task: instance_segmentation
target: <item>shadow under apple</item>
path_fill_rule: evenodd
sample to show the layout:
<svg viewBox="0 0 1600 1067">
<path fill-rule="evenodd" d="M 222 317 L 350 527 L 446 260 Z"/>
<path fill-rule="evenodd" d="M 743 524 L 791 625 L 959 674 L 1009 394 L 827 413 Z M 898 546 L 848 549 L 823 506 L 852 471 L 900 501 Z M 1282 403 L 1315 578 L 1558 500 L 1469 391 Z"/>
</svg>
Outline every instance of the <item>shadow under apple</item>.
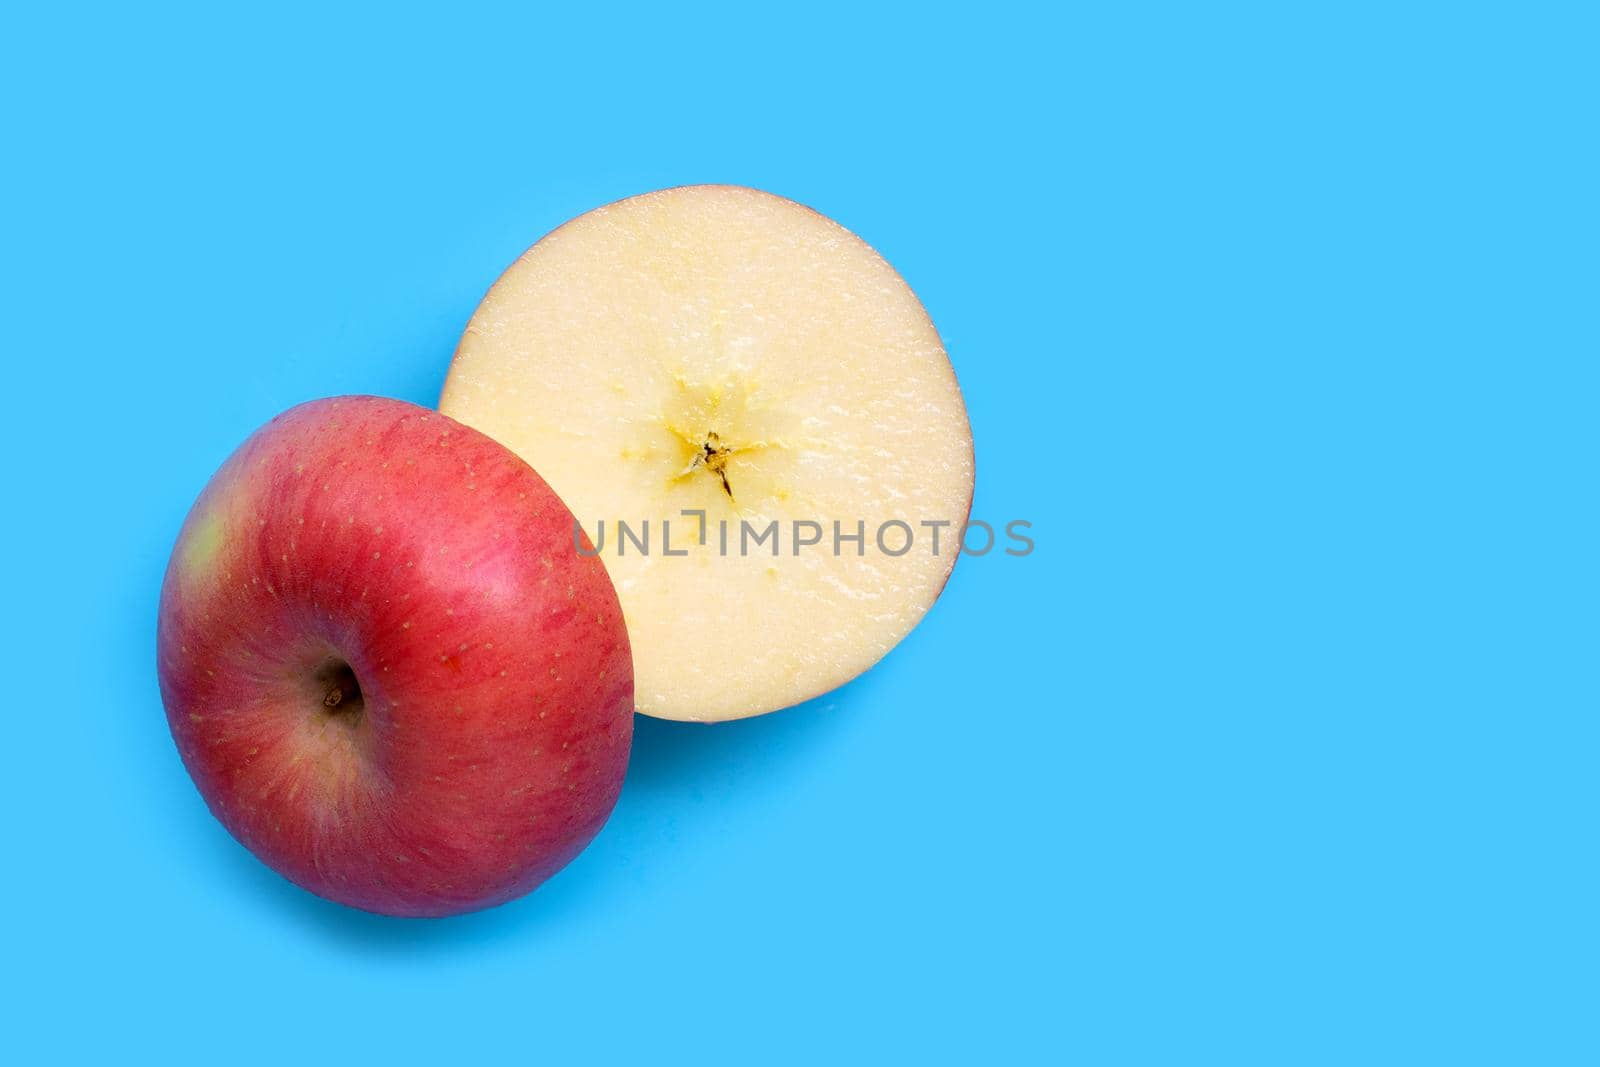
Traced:
<svg viewBox="0 0 1600 1067">
<path fill-rule="evenodd" d="M 870 671 L 845 687 L 803 704 L 765 716 L 719 724 L 680 723 L 637 716 L 630 767 L 616 809 L 596 840 L 565 869 L 530 895 L 489 910 L 443 919 L 400 919 L 364 912 L 328 901 L 299 888 L 258 861 L 214 822 L 200 835 L 211 843 L 215 869 L 237 895 L 266 902 L 267 907 L 356 952 L 405 955 L 466 951 L 605 914 L 619 906 L 619 896 L 646 891 L 649 880 L 699 841 L 715 841 L 719 820 L 768 791 L 790 789 L 796 779 L 821 766 L 817 752 L 836 740 L 845 719 L 865 713 L 873 691 Z M 664 824 L 670 824 L 670 840 L 663 840 Z"/>
</svg>

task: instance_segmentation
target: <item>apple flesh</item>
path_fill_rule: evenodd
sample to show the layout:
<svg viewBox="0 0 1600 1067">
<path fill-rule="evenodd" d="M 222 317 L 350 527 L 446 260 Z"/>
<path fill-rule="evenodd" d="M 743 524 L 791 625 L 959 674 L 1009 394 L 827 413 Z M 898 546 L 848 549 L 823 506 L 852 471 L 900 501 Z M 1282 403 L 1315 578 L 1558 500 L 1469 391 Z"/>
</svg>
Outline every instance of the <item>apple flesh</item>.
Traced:
<svg viewBox="0 0 1600 1067">
<path fill-rule="evenodd" d="M 840 685 L 877 662 L 924 617 L 949 578 L 970 507 L 973 482 L 972 438 L 959 386 L 932 322 L 908 286 L 876 252 L 838 224 L 792 201 L 738 186 L 694 186 L 645 194 L 582 215 L 542 239 L 499 278 L 466 328 L 443 390 L 440 410 L 508 445 L 540 470 L 584 524 L 617 585 L 634 649 L 638 711 L 671 719 L 716 721 L 754 715 L 797 703 Z M 776 521 L 779 544 L 750 546 L 744 523 L 759 537 Z M 643 552 L 636 535 L 647 527 L 652 541 Z"/>
<path fill-rule="evenodd" d="M 173 738 L 210 811 L 267 865 L 313 893 L 362 909 L 400 916 L 439 916 L 492 906 L 528 892 L 571 860 L 599 832 L 618 796 L 630 751 L 633 692 L 629 644 L 616 596 L 600 562 L 574 550 L 571 513 L 532 469 L 501 445 L 438 413 L 389 399 L 344 396 L 294 407 L 252 435 L 212 478 L 183 526 L 164 580 L 157 627 L 159 679 Z"/>
</svg>

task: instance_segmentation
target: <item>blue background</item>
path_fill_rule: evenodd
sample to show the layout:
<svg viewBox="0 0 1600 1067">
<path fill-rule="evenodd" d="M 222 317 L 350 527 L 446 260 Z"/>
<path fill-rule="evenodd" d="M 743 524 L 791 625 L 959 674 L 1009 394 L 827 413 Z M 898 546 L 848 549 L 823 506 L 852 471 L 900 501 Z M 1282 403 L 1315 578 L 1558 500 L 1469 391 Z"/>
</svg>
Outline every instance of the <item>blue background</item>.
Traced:
<svg viewBox="0 0 1600 1067">
<path fill-rule="evenodd" d="M 1596 694 L 1596 34 L 1575 4 L 1132 4 L 1065 9 L 677 8 L 553 16 L 518 7 L 52 6 L 0 15 L 6 477 L 7 715 L 1 1054 L 154 1053 L 184 1060 L 535 1062 L 1597 1063 Z M 864 236 L 906 275 L 942 330 L 968 397 L 978 445 L 977 517 L 1034 522 L 1034 555 L 963 560 L 937 609 L 877 670 L 812 706 L 714 729 L 642 721 L 621 805 L 594 847 L 534 896 L 492 912 L 433 924 L 389 921 L 321 902 L 277 879 L 213 823 L 174 754 L 155 687 L 153 637 L 159 576 L 185 510 L 218 463 L 254 427 L 298 400 L 356 390 L 433 403 L 455 340 L 487 285 L 528 243 L 570 216 L 629 193 L 701 180 L 751 184 L 810 203 Z"/>
</svg>

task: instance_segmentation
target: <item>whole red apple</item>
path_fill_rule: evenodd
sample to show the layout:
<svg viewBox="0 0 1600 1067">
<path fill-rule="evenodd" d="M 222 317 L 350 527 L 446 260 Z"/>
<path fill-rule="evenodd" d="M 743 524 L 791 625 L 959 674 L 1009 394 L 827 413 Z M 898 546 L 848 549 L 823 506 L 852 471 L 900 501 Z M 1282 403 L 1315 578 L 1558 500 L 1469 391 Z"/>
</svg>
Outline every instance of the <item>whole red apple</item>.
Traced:
<svg viewBox="0 0 1600 1067">
<path fill-rule="evenodd" d="M 158 674 L 169 723 L 184 762 L 215 817 L 263 862 L 313 893 L 359 908 L 393 915 L 440 916 L 488 907 L 527 893 L 570 861 L 598 833 L 618 797 L 630 750 L 634 689 L 629 644 L 615 592 L 599 559 L 575 550 L 573 516 L 535 472 L 501 444 L 442 415 L 401 401 L 342 396 L 294 407 L 251 436 L 209 482 L 184 524 L 164 579 L 158 623 Z"/>
</svg>

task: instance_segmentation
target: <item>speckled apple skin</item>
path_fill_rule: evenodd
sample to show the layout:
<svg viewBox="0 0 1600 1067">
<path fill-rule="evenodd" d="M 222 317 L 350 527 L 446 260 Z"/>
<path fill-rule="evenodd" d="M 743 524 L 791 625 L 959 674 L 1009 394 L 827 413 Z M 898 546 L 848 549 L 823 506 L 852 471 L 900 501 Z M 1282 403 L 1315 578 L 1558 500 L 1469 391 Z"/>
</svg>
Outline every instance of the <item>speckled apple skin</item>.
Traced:
<svg viewBox="0 0 1600 1067">
<path fill-rule="evenodd" d="M 358 908 L 397 916 L 440 916 L 493 906 L 525 894 L 571 861 L 599 831 L 619 797 L 632 739 L 633 679 L 628 639 L 615 592 L 600 561 L 576 550 L 571 513 L 533 470 L 501 444 L 436 412 L 383 397 L 339 397 L 295 406 L 255 433 L 218 470 L 187 517 L 164 578 L 158 622 L 158 672 L 168 720 L 181 757 L 215 817 L 263 862 L 312 893 Z M 317 672 L 331 657 L 348 661 L 362 690 L 360 715 L 327 713 Z"/>
</svg>

